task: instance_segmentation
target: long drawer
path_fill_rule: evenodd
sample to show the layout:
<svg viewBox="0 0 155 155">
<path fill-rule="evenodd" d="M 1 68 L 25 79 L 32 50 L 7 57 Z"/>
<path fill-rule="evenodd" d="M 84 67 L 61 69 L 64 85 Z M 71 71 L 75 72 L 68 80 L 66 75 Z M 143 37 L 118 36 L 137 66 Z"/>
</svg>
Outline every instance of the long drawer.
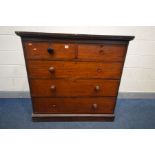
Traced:
<svg viewBox="0 0 155 155">
<path fill-rule="evenodd" d="M 118 89 L 119 85 L 119 80 L 111 80 L 93 79 L 86 80 L 84 79 L 56 79 L 50 80 L 34 79 L 30 79 L 30 81 L 31 95 L 37 97 L 63 97 L 88 96 L 117 96 Z"/>
<path fill-rule="evenodd" d="M 47 113 L 67 114 L 93 114 L 97 113 L 104 114 L 112 114 L 114 111 L 115 104 L 116 98 L 114 97 L 100 97 L 96 98 L 33 98 L 33 105 L 34 113 L 41 113 L 45 114 Z"/>
<path fill-rule="evenodd" d="M 78 78 L 105 78 L 118 79 L 121 77 L 121 73 L 123 65 L 122 63 L 112 63 L 94 62 L 80 62 L 62 61 L 28 61 L 27 64 L 29 72 L 29 77 L 32 78 L 69 78 L 73 77 Z"/>
</svg>

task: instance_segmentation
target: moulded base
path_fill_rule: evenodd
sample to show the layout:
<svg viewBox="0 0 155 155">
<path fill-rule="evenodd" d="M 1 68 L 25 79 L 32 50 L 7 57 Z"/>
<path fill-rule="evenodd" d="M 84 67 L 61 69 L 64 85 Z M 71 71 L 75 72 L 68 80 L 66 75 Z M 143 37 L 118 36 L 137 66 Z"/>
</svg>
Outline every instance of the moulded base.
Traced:
<svg viewBox="0 0 155 155">
<path fill-rule="evenodd" d="M 32 116 L 32 120 L 35 121 L 114 121 L 115 115 L 113 114 L 34 114 L 33 112 Z"/>
</svg>

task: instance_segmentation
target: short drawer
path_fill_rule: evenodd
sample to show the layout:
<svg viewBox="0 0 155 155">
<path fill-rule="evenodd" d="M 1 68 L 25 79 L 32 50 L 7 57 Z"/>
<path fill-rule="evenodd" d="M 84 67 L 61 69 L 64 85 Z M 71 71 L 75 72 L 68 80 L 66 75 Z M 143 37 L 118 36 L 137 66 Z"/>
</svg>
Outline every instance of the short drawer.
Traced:
<svg viewBox="0 0 155 155">
<path fill-rule="evenodd" d="M 24 42 L 25 55 L 27 59 L 71 59 L 75 58 L 75 53 L 76 49 L 75 48 L 75 44 L 67 43 L 58 43 L 42 42 Z"/>
<path fill-rule="evenodd" d="M 125 58 L 127 47 L 127 45 L 107 44 L 100 45 L 90 44 L 82 44 L 78 45 L 78 57 L 79 59 L 92 60 L 109 61 L 109 62 L 114 61 L 119 61 L 123 62 Z"/>
<path fill-rule="evenodd" d="M 53 114 L 51 113 L 64 114 L 91 114 L 95 113 L 106 114 L 112 114 L 114 111 L 115 104 L 116 98 L 112 97 L 110 98 L 106 97 L 108 98 L 98 97 L 100 98 L 34 98 L 32 99 L 33 103 L 33 107 L 34 113 L 47 114 L 45 113 Z"/>
<path fill-rule="evenodd" d="M 123 64 L 124 63 L 111 63 L 93 62 L 84 62 L 58 61 L 28 61 L 27 64 L 28 64 L 29 76 L 31 78 L 73 78 L 102 78 L 119 79 L 121 75 Z"/>
<path fill-rule="evenodd" d="M 93 79 L 86 80 L 74 79 L 56 79 L 50 80 L 34 79 L 30 79 L 30 81 L 31 95 L 34 97 L 67 97 L 86 96 L 117 96 L 118 89 L 119 85 L 119 80 L 111 80 Z"/>
</svg>

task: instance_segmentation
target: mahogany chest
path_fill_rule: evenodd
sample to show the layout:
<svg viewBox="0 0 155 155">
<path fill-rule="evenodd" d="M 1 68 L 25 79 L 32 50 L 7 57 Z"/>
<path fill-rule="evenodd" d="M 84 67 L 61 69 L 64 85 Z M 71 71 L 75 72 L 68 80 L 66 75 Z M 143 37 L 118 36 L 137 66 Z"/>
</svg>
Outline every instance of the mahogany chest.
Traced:
<svg viewBox="0 0 155 155">
<path fill-rule="evenodd" d="M 28 78 L 32 102 L 33 112 L 32 116 L 33 120 L 69 121 L 112 121 L 115 117 L 114 113 L 119 87 L 128 45 L 130 40 L 135 38 L 132 36 L 118 36 L 96 35 L 72 34 L 41 33 L 33 32 L 16 32 L 17 35 L 21 36 L 23 46 Z"/>
</svg>

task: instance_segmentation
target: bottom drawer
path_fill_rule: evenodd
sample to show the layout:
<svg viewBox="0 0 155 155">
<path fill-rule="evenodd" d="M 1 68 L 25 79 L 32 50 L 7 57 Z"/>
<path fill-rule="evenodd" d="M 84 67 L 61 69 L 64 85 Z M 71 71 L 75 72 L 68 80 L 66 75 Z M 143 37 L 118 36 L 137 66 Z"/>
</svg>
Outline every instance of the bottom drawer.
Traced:
<svg viewBox="0 0 155 155">
<path fill-rule="evenodd" d="M 34 98 L 32 99 L 33 103 L 33 107 L 34 113 L 47 114 L 94 114 L 112 114 L 114 111 L 115 104 L 116 102 L 116 98 L 114 97 L 98 97 L 96 98 L 93 97 L 89 98 Z"/>
</svg>

